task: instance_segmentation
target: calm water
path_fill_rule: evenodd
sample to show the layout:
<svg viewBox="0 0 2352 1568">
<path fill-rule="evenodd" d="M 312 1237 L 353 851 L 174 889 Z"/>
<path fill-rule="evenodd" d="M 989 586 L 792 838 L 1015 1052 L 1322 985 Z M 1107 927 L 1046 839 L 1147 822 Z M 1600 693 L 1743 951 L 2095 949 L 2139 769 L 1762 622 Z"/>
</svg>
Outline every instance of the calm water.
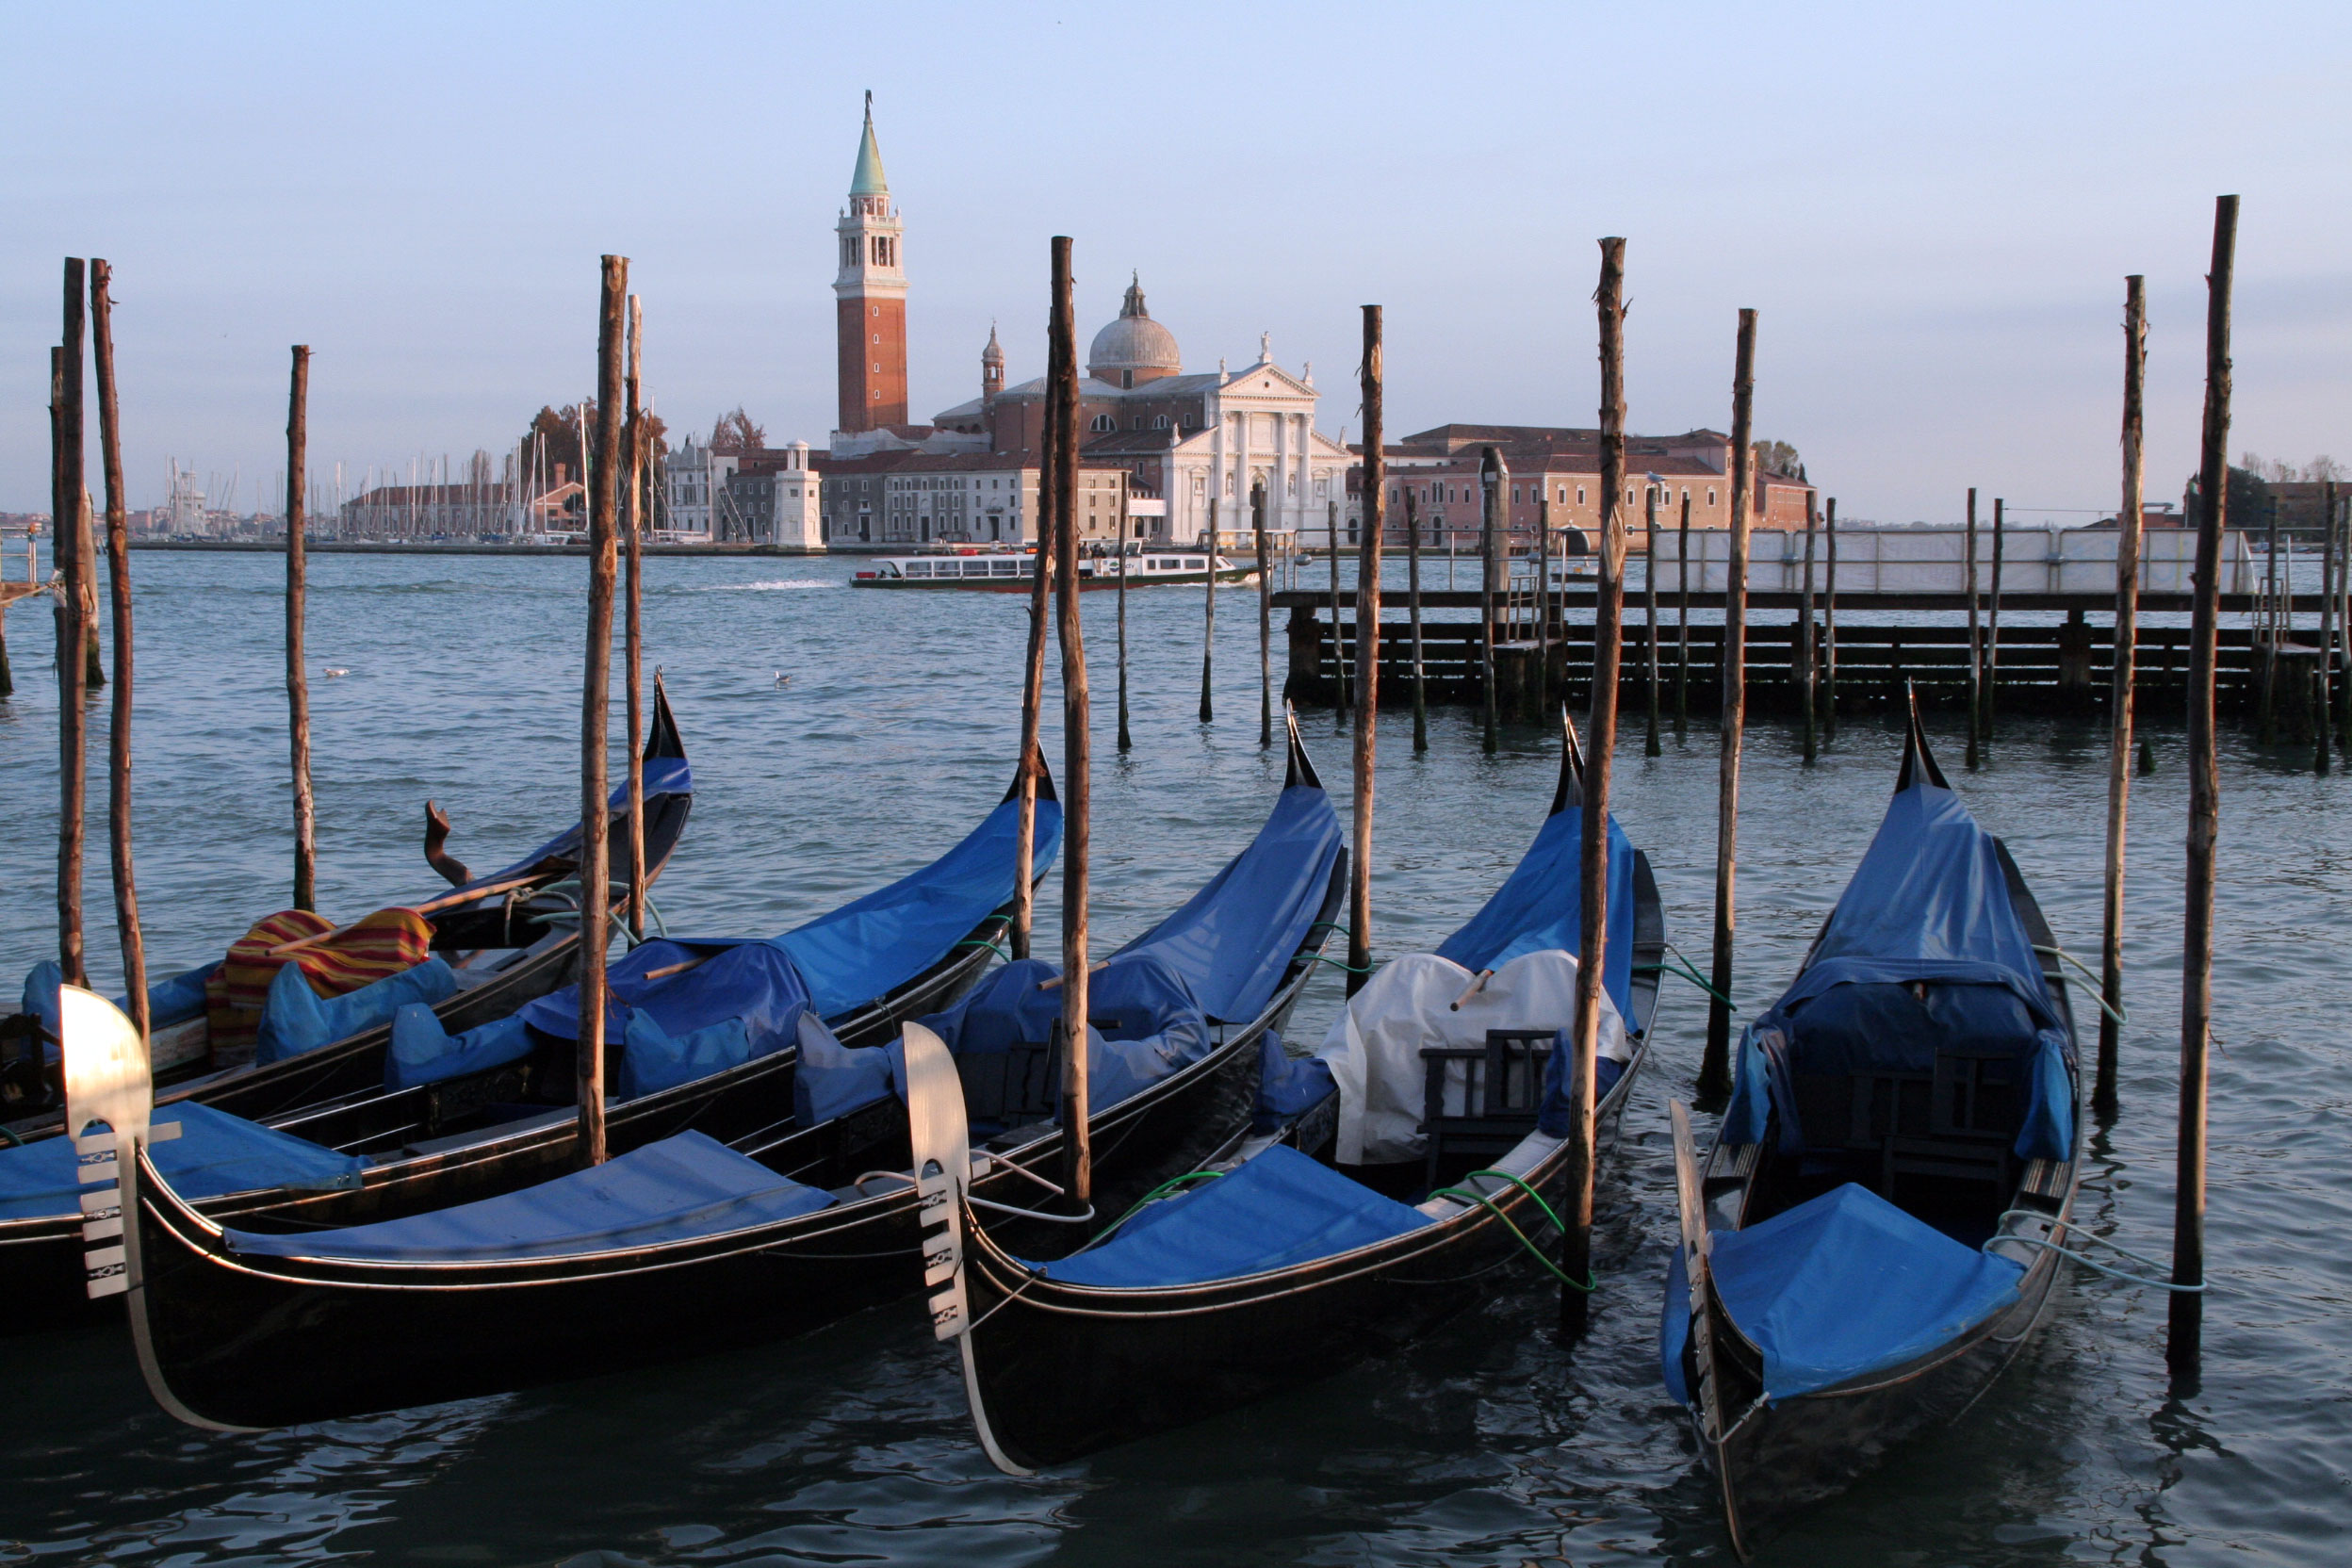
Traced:
<svg viewBox="0 0 2352 1568">
<path fill-rule="evenodd" d="M 1550 1338 L 1554 1293 L 1525 1280 L 1412 1350 L 1309 1391 L 1022 1482 L 997 1476 L 970 1442 L 956 1378 L 906 1300 L 792 1344 L 376 1419 L 237 1439 L 183 1429 L 148 1403 L 119 1330 L 0 1342 L 8 1415 L 0 1438 L 0 1560 L 188 1565 L 293 1561 L 828 1563 L 1317 1563 L 1728 1560 L 1683 1422 L 1657 1378 L 1654 1333 L 1673 1214 L 1664 1098 L 1688 1091 L 1705 1025 L 1698 992 L 1678 987 L 1603 1181 L 1595 1331 L 1572 1354 Z M 2352 1281 L 2341 948 L 2352 930 L 2351 785 L 2230 740 L 2226 756 L 2212 1219 L 2216 1278 L 2201 1387 L 2167 1388 L 2161 1298 L 2079 1272 L 2061 1285 L 2041 1338 L 1959 1426 L 1919 1443 L 1767 1552 L 1782 1563 L 2337 1562 L 2352 1525 Z M 652 562 L 648 659 L 664 666 L 697 775 L 695 820 L 658 894 L 673 930 L 769 934 L 931 858 L 979 817 L 1010 776 L 1023 616 L 1018 597 L 848 593 L 842 562 Z M 574 810 L 582 562 L 317 557 L 311 619 L 322 909 L 344 917 L 437 886 L 417 852 L 422 799 L 440 800 L 476 866 L 516 852 Z M 139 872 L 152 965 L 195 962 L 284 896 L 289 874 L 275 558 L 139 555 Z M 1113 603 L 1089 596 L 1097 704 L 1097 940 L 1118 940 L 1177 901 L 1250 834 L 1281 779 L 1280 756 L 1258 749 L 1254 600 L 1219 594 L 1217 723 L 1197 724 L 1201 593 L 1162 588 L 1130 603 L 1135 751 L 1113 754 Z M 1530 837 L 1551 792 L 1557 743 L 1528 730 L 1485 759 L 1467 711 L 1440 710 L 1420 759 L 1401 710 L 1381 723 L 1376 950 L 1427 948 L 1473 910 Z M 2163 1251 L 2170 1224 L 2183 781 L 2179 727 L 2155 726 L 2158 772 L 2135 790 L 2124 1110 L 2094 1146 L 2082 1210 L 2143 1250 Z M 1876 823 L 1897 760 L 1893 729 L 1850 722 L 1815 770 L 1802 771 L 1785 727 L 1752 729 L 1741 831 L 1740 1002 L 1756 1006 L 1780 988 Z M 2015 720 L 1962 793 L 2009 842 L 2065 942 L 2096 962 L 2104 738 L 2096 727 Z M 10 616 L 20 698 L 0 707 L 7 890 L 0 976 L 49 954 L 56 714 L 46 605 Z M 1675 940 L 1703 955 L 1713 851 L 1713 731 L 1643 759 L 1638 732 L 1618 758 L 1619 815 L 1657 864 Z M 114 979 L 104 852 L 90 875 L 92 968 Z M 1305 721 L 1328 781 L 1346 795 L 1346 748 L 1326 713 Z M 1303 1002 L 1292 1034 L 1316 1039 L 1340 1002 L 1334 971 Z"/>
</svg>

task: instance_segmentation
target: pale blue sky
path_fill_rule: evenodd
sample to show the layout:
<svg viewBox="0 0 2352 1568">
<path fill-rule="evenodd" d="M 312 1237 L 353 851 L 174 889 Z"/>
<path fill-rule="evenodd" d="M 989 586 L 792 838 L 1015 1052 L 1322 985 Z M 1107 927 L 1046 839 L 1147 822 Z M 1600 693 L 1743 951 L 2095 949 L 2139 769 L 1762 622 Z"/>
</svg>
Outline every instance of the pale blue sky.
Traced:
<svg viewBox="0 0 2352 1568">
<path fill-rule="evenodd" d="M 1757 433 L 1793 441 L 1846 516 L 1952 518 L 1968 483 L 2032 508 L 2114 504 L 2123 274 L 2148 273 L 2152 303 L 2149 492 L 2171 498 L 2194 462 L 2212 197 L 2242 192 L 2235 449 L 2352 460 L 2352 8 L 2340 5 L 1380 6 L 974 7 L 971 6 L 8 6 L 0 112 L 0 510 L 46 508 L 46 363 L 65 253 L 112 259 L 132 504 L 160 498 L 167 460 L 253 480 L 282 463 L 286 344 L 312 344 L 314 467 L 506 449 L 534 409 L 592 386 L 597 253 L 629 253 L 646 311 L 648 384 L 673 424 L 701 426 L 741 400 L 776 439 L 823 439 L 833 415 L 832 223 L 850 176 L 864 87 L 906 225 L 915 415 L 969 398 L 992 318 L 1020 380 L 1041 368 L 1048 236 L 1075 236 L 1083 332 L 1109 318 L 1133 268 L 1195 369 L 1252 356 L 1265 330 L 1283 364 L 1314 361 L 1327 431 L 1356 433 L 1357 304 L 1387 306 L 1392 431 L 1460 421 L 1593 422 L 1595 236 L 1628 236 L 1629 401 L 1636 430 L 1726 427 L 1735 309 L 1761 310 Z"/>
</svg>

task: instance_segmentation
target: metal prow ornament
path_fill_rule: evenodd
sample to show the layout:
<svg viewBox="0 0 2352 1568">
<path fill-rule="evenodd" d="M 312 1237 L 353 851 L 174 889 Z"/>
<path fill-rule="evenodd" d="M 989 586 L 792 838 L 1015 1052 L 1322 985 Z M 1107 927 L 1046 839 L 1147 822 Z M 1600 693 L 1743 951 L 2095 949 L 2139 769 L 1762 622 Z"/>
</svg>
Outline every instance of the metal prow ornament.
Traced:
<svg viewBox="0 0 2352 1568">
<path fill-rule="evenodd" d="M 990 1462 L 1008 1476 L 1027 1476 L 1033 1472 L 1013 1462 L 1000 1448 L 989 1426 L 977 1378 L 970 1334 L 973 1327 L 967 1296 L 963 1239 L 972 1166 L 963 1086 L 953 1057 L 936 1033 L 910 1021 L 903 1033 L 906 1089 L 926 1287 L 936 1292 L 927 1301 L 936 1339 L 958 1344 L 967 1400 L 978 1440 Z"/>
</svg>

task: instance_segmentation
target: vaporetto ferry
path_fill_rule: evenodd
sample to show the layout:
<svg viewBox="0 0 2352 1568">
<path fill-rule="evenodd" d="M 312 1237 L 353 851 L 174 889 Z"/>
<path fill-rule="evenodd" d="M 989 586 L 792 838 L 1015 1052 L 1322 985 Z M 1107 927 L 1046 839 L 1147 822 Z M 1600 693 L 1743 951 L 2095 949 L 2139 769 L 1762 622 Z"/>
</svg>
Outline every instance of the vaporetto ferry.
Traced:
<svg viewBox="0 0 2352 1568">
<path fill-rule="evenodd" d="M 870 588 L 1027 592 L 1033 587 L 1035 551 L 977 550 L 875 558 L 857 570 L 851 585 Z M 1128 588 L 1205 583 L 1208 574 L 1202 551 L 1140 549 L 1122 558 Z M 1079 561 L 1080 584 L 1083 591 L 1114 590 L 1120 584 L 1122 557 L 1085 555 Z M 1252 583 L 1258 576 L 1254 564 L 1240 564 L 1220 554 L 1215 561 L 1218 581 Z"/>
</svg>

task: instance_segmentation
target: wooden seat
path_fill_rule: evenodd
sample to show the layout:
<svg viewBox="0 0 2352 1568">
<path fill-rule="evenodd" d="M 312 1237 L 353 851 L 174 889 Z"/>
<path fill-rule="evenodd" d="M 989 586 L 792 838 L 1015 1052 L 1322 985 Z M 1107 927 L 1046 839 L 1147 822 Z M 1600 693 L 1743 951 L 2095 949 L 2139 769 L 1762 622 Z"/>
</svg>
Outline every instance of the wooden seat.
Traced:
<svg viewBox="0 0 2352 1568">
<path fill-rule="evenodd" d="M 1425 1118 L 1419 1129 L 1426 1139 L 1428 1182 L 1434 1186 L 1440 1179 L 1441 1168 L 1468 1157 L 1475 1165 L 1508 1152 L 1534 1129 L 1543 1097 L 1545 1066 L 1556 1039 L 1556 1030 L 1489 1030 L 1483 1047 L 1425 1047 L 1419 1053 L 1425 1064 Z M 1449 1070 L 1460 1064 L 1459 1086 L 1449 1090 Z"/>
</svg>

